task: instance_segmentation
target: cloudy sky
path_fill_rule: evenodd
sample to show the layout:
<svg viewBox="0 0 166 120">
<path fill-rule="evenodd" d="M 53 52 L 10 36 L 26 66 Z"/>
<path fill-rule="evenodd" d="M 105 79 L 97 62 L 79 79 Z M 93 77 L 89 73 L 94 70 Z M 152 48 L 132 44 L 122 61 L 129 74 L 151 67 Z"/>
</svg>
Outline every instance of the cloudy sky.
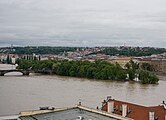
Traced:
<svg viewBox="0 0 166 120">
<path fill-rule="evenodd" d="M 21 46 L 35 45 L 60 46 L 117 46 L 121 45 L 138 46 L 147 46 L 162 47 L 166 47 L 166 0 L 0 0 L 0 46 L 8 46 L 11 44 Z"/>
</svg>

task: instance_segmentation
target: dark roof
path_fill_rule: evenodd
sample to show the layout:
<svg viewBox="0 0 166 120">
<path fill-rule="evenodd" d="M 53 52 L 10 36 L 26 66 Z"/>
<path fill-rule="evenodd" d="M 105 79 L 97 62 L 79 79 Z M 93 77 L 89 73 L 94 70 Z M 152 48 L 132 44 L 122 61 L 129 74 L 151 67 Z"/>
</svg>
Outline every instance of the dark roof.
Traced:
<svg viewBox="0 0 166 120">
<path fill-rule="evenodd" d="M 39 114 L 35 115 L 28 116 L 24 116 L 18 117 L 22 120 L 82 120 L 80 119 L 79 118 L 79 117 L 83 117 L 84 118 L 83 120 L 115 120 L 117 119 L 113 118 L 99 114 L 92 112 L 77 108 L 73 108 L 71 109 L 70 109 L 59 111 L 48 113 Z"/>
</svg>

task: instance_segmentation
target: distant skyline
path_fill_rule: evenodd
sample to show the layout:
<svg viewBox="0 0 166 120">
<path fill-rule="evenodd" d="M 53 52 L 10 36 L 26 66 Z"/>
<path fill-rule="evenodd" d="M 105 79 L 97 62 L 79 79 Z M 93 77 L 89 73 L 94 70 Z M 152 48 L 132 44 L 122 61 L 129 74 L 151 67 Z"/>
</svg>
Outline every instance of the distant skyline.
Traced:
<svg viewBox="0 0 166 120">
<path fill-rule="evenodd" d="M 166 47 L 166 0 L 0 0 L 0 47 L 13 45 L 18 46 L 68 46 L 72 47 L 74 46 L 83 47 L 106 46 L 120 46 L 124 45 L 129 46 L 135 46 Z"/>
</svg>

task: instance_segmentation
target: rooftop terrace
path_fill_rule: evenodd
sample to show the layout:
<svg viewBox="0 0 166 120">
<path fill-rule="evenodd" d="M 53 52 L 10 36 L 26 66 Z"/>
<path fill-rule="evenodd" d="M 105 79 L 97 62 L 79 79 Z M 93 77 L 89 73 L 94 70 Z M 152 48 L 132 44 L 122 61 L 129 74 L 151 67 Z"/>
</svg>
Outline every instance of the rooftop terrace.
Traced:
<svg viewBox="0 0 166 120">
<path fill-rule="evenodd" d="M 44 114 L 41 110 L 41 114 L 40 111 L 32 112 L 32 111 L 28 113 L 29 112 L 24 112 L 20 115 L 19 119 L 24 120 L 131 120 L 133 119 L 123 117 L 115 114 L 111 114 L 103 111 L 89 108 L 81 106 L 77 106 L 77 107 L 61 109 L 57 110 L 52 110 L 51 112 L 47 111 Z"/>
</svg>

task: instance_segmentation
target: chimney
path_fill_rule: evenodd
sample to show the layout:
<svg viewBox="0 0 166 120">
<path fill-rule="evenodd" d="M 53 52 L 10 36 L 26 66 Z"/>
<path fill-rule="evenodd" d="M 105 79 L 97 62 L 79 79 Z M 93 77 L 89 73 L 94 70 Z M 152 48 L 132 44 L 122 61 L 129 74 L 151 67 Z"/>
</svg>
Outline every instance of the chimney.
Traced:
<svg viewBox="0 0 166 120">
<path fill-rule="evenodd" d="M 165 101 L 163 101 L 163 104 L 165 104 Z"/>
<path fill-rule="evenodd" d="M 149 120 L 154 120 L 154 112 L 149 112 Z"/>
<path fill-rule="evenodd" d="M 81 106 L 81 101 L 79 101 L 78 106 Z"/>
<path fill-rule="evenodd" d="M 107 96 L 107 100 L 108 102 L 111 98 L 112 100 L 112 96 Z"/>
<path fill-rule="evenodd" d="M 122 116 L 125 117 L 127 116 L 127 105 L 126 104 L 122 104 Z"/>
<path fill-rule="evenodd" d="M 107 102 L 107 109 L 108 107 L 107 112 L 112 113 L 114 110 L 114 102 L 112 100 L 111 102 Z"/>
</svg>

